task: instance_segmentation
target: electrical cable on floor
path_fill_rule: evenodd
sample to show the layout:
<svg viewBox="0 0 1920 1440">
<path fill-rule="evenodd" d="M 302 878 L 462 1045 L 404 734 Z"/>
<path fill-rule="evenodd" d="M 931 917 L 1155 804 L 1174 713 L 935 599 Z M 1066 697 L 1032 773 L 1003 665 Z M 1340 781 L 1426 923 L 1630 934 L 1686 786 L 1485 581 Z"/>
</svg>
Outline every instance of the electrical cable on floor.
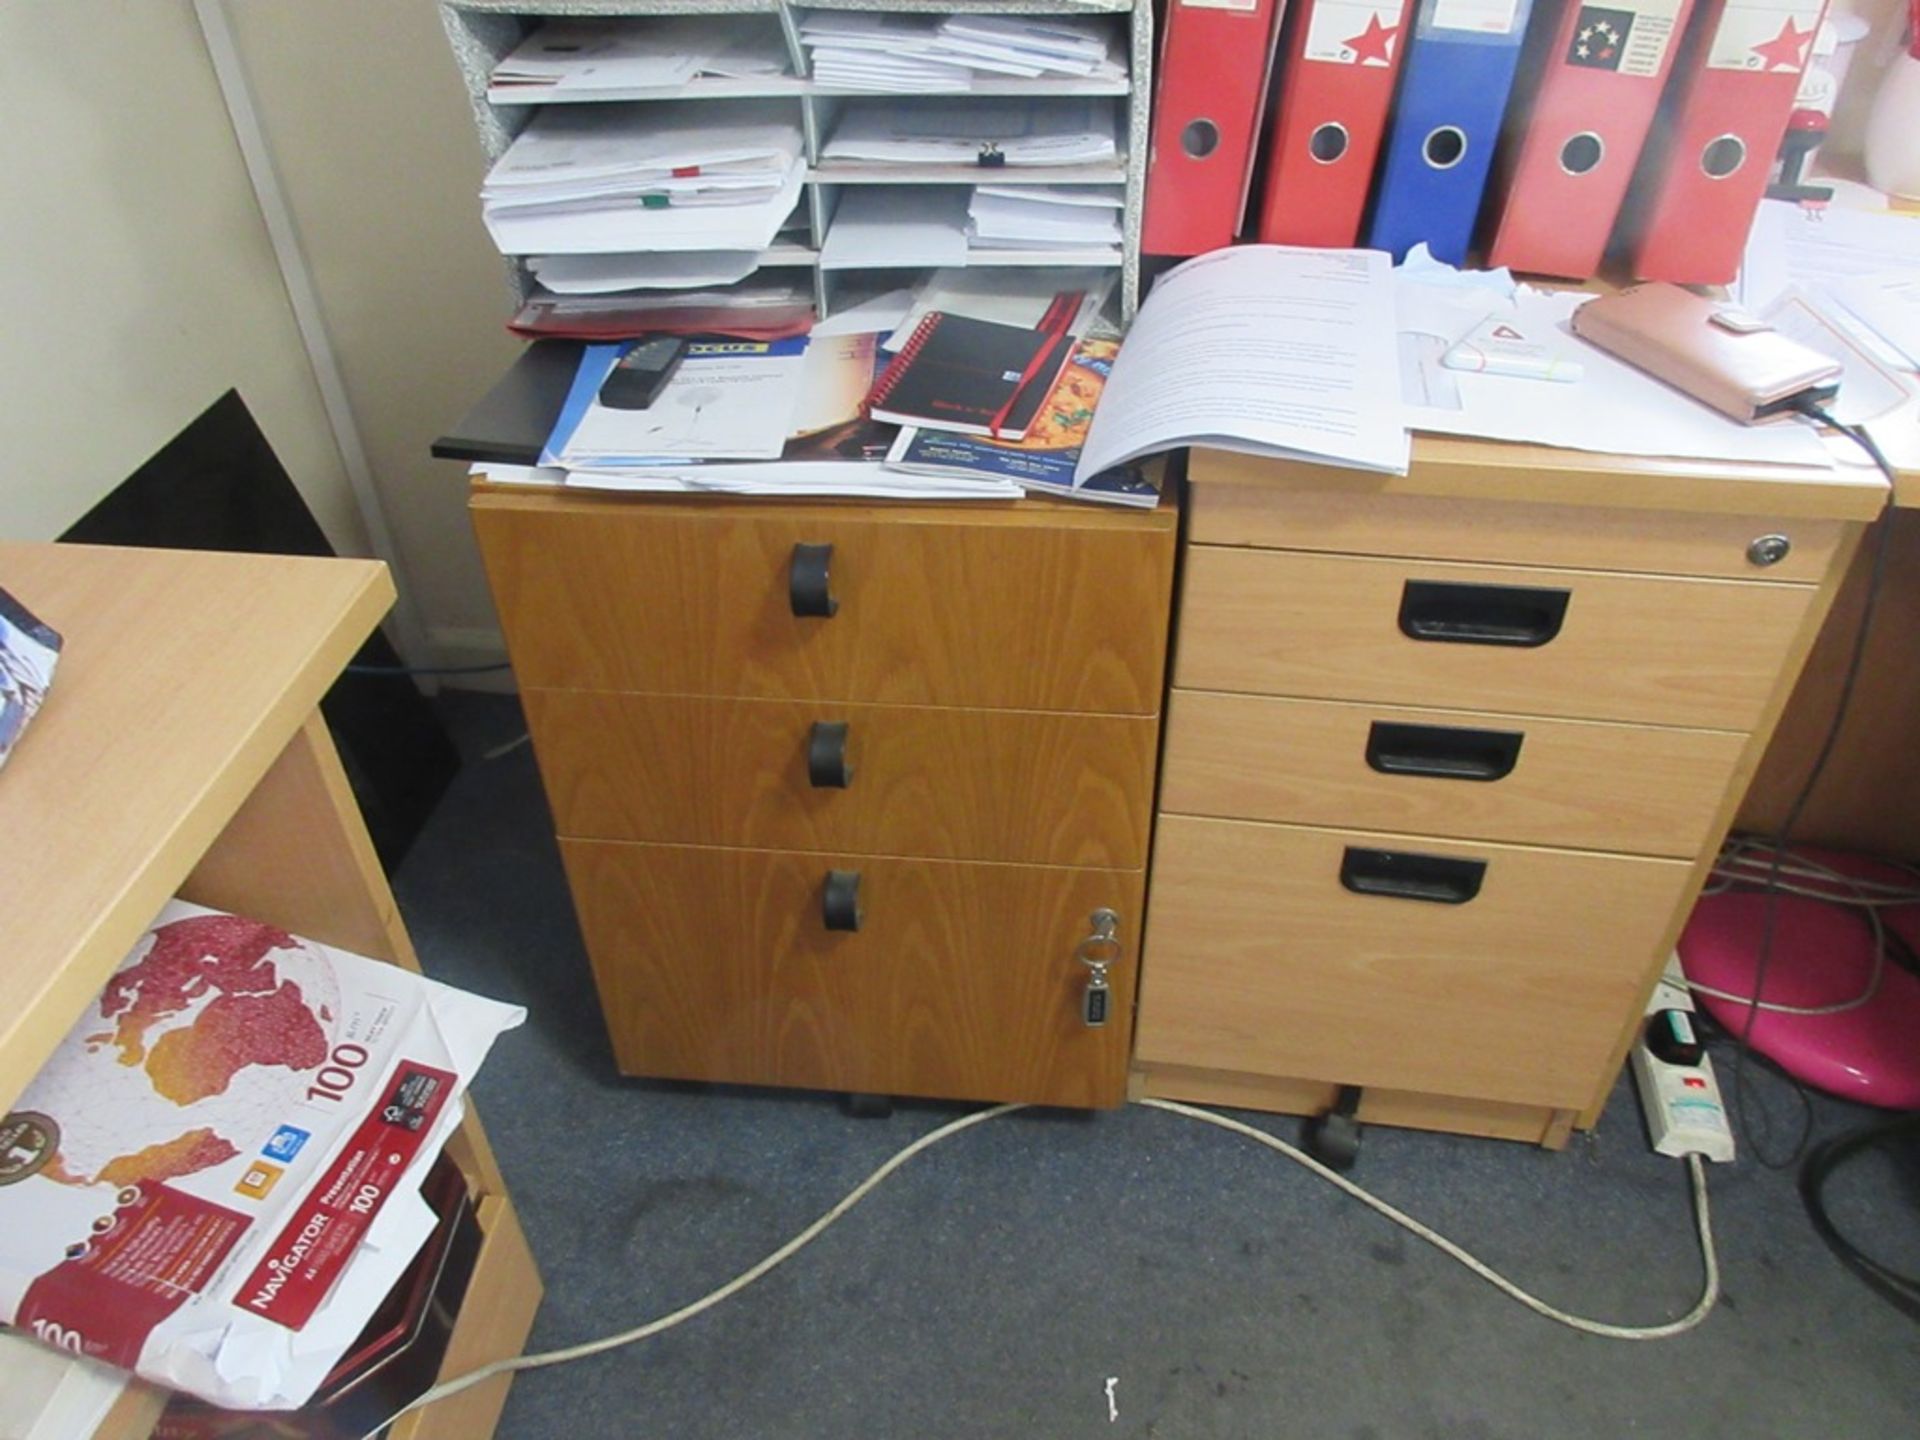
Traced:
<svg viewBox="0 0 1920 1440">
<path fill-rule="evenodd" d="M 1875 1259 L 1843 1235 L 1832 1220 L 1825 1203 L 1825 1187 L 1834 1170 L 1855 1155 L 1895 1139 L 1920 1140 L 1920 1115 L 1908 1114 L 1874 1124 L 1821 1143 L 1809 1155 L 1799 1175 L 1799 1192 L 1815 1231 L 1840 1261 L 1882 1299 L 1909 1318 L 1920 1322 L 1920 1276 L 1906 1275 Z"/>
<path fill-rule="evenodd" d="M 1816 401 L 1805 400 L 1797 407 L 1803 415 L 1844 435 L 1864 451 L 1888 481 L 1887 505 L 1879 519 L 1864 602 L 1830 722 L 1812 764 L 1773 837 L 1773 850 L 1763 884 L 1764 906 L 1753 977 L 1753 989 L 1738 1036 L 1731 1085 L 1734 1110 L 1747 1144 L 1762 1165 L 1770 1169 L 1787 1169 L 1799 1161 L 1811 1139 L 1814 1125 L 1812 1102 L 1798 1078 L 1790 1077 L 1801 1114 L 1798 1136 L 1784 1157 L 1769 1156 L 1764 1138 L 1771 1136 L 1771 1120 L 1762 1109 L 1755 1111 L 1768 1122 L 1763 1126 L 1753 1124 L 1747 1104 L 1750 1079 L 1746 1064 L 1764 999 L 1765 980 L 1771 967 L 1781 885 L 1791 839 L 1832 756 L 1850 710 L 1882 591 L 1892 532 L 1892 497 L 1899 481 L 1892 466 L 1865 428 L 1845 425 Z"/>
<path fill-rule="evenodd" d="M 1702 1293 L 1691 1309 L 1677 1320 L 1651 1326 L 1626 1326 L 1591 1320 L 1561 1310 L 1529 1293 L 1445 1237 L 1278 1137 L 1227 1116 L 1177 1102 L 1148 1098 L 1135 1103 L 1240 1134 L 1293 1160 L 1429 1244 L 1537 1314 L 1587 1334 L 1612 1339 L 1639 1341 L 1668 1338 L 1698 1326 L 1712 1310 L 1720 1295 L 1719 1265 L 1714 1245 L 1704 1163 L 1699 1155 L 1687 1156 L 1704 1276 Z M 904 1164 L 933 1145 L 992 1119 L 1031 1107 L 1013 1102 L 977 1111 L 941 1125 L 894 1153 L 824 1214 L 775 1251 L 707 1295 L 654 1320 L 597 1339 L 554 1350 L 502 1359 L 438 1384 L 361 1436 L 361 1440 L 373 1440 L 404 1416 L 501 1375 L 564 1364 L 642 1341 L 684 1323 L 747 1288 L 812 1242 Z"/>
</svg>

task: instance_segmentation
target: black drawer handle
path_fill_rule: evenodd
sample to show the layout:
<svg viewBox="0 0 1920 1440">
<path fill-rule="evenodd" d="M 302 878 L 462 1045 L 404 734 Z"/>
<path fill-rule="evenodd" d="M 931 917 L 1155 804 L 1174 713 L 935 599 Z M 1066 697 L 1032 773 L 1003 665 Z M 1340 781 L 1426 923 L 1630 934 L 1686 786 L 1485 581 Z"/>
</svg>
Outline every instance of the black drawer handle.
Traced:
<svg viewBox="0 0 1920 1440">
<path fill-rule="evenodd" d="M 824 927 L 830 931 L 858 931 L 861 927 L 863 912 L 859 902 L 860 871 L 828 870 L 822 892 L 822 910 Z"/>
<path fill-rule="evenodd" d="M 837 613 L 839 601 L 831 594 L 830 571 L 833 549 L 831 544 L 799 544 L 794 545 L 791 558 L 789 579 L 791 611 L 795 617 L 831 617 Z"/>
<path fill-rule="evenodd" d="M 849 724 L 844 722 L 816 722 L 811 726 L 807 752 L 809 783 L 814 788 L 848 788 L 854 775 L 847 754 Z"/>
<path fill-rule="evenodd" d="M 1501 780 L 1513 771 L 1522 746 L 1524 733 L 1454 727 L 1432 726 L 1376 721 L 1371 726 L 1365 751 L 1367 764 L 1375 771 L 1390 775 L 1408 775 L 1487 782 Z"/>
<path fill-rule="evenodd" d="M 1351 847 L 1345 848 L 1340 873 L 1341 884 L 1355 894 L 1409 899 L 1444 904 L 1465 904 L 1478 895 L 1486 869 L 1486 861 Z"/>
<path fill-rule="evenodd" d="M 1571 594 L 1564 589 L 1410 580 L 1405 583 L 1399 614 L 1399 628 L 1407 637 L 1422 641 L 1527 647 L 1544 646 L 1559 634 Z"/>
</svg>

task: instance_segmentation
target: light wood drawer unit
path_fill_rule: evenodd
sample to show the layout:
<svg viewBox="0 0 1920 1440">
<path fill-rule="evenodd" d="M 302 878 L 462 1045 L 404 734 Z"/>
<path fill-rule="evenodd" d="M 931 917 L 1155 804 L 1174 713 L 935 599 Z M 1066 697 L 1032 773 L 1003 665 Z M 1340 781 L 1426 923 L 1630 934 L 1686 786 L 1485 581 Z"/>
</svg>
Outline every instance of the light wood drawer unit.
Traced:
<svg viewBox="0 0 1920 1440">
<path fill-rule="evenodd" d="M 1168 812 L 1379 829 L 1690 857 L 1705 844 L 1712 815 L 1745 745 L 1739 733 L 1179 690 L 1170 699 L 1161 805 Z"/>
<path fill-rule="evenodd" d="M 627 1074 L 985 1100 L 1112 1106 L 1124 1099 L 1178 520 L 1174 507 L 1125 514 L 1046 500 L 1009 506 L 817 504 L 614 499 L 480 489 L 472 507 L 619 1067 Z M 1108 909 L 1118 945 L 1104 1025 L 1088 1025 L 1082 1007 L 1092 971 L 1075 954 Z M 856 873 L 859 929 L 827 929 L 851 918 Z"/>
<path fill-rule="evenodd" d="M 519 680 L 525 686 L 1155 715 L 1159 711 L 1173 554 L 1170 523 L 1054 507 L 1043 524 L 1022 508 L 897 507 L 885 515 L 868 506 L 600 502 L 532 495 L 489 499 L 473 516 Z"/>
<path fill-rule="evenodd" d="M 1259 1073 L 1284 1055 L 1289 1073 L 1328 1081 L 1578 1109 L 1585 1105 L 1641 980 L 1641 965 L 1618 960 L 1651 953 L 1688 879 L 1689 866 L 1676 861 L 1164 815 L 1158 828 L 1153 903 L 1137 1049 L 1139 1059 Z"/>
<path fill-rule="evenodd" d="M 1144 866 L 1158 727 L 1153 717 L 1118 716 L 532 690 L 522 696 L 559 831 L 568 836 L 1131 868 Z"/>
<path fill-rule="evenodd" d="M 1139 872 L 564 840 L 568 872 L 623 1070 L 638 1074 L 875 1092 L 1092 1106 L 1118 1105 L 1123 1096 L 1128 1047 L 1137 936 L 1126 926 L 1110 976 L 1115 1023 L 1089 1029 L 1080 1013 L 1087 972 L 1075 954 L 1098 907 L 1138 916 L 1144 880 Z M 828 871 L 858 872 L 859 930 L 828 929 L 823 902 Z"/>
<path fill-rule="evenodd" d="M 1758 721 L 1814 592 L 1803 586 L 1190 546 L 1174 680 L 1180 687 L 1744 729 Z"/>
<path fill-rule="evenodd" d="M 1144 1095 L 1313 1113 L 1335 1105 L 1363 1120 L 1557 1143 L 1598 1118 L 1659 973 L 1878 494 L 1829 472 L 1628 460 L 1420 437 L 1408 475 L 1387 477 L 1196 450 L 1189 465 L 1190 508 L 1142 971 L 1134 1088 Z"/>
</svg>

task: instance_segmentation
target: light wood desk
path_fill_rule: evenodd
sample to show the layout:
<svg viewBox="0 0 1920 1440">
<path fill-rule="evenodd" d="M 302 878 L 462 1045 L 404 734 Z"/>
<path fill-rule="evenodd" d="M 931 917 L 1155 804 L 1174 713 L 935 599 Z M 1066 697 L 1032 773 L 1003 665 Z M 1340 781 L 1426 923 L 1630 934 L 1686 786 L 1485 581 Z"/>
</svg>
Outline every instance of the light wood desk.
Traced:
<svg viewBox="0 0 1920 1440">
<path fill-rule="evenodd" d="M 1655 461 L 1418 436 L 1406 477 L 1194 451 L 1135 1051 L 1134 1093 L 1311 1113 L 1359 1086 L 1361 1119 L 1557 1143 L 1598 1118 L 1660 969 L 1752 777 L 1886 485 L 1871 472 Z"/>
<path fill-rule="evenodd" d="M 52 545 L 0 544 L 0 582 L 66 638 L 50 696 L 0 775 L 0 906 L 6 937 L 0 958 L 0 1111 L 12 1104 L 171 896 L 245 914 L 309 937 L 416 969 L 417 961 L 316 704 L 395 598 L 391 580 L 379 562 Z M 539 1300 L 541 1283 L 478 1118 L 470 1112 L 447 1150 L 465 1172 L 485 1239 L 442 1372 L 448 1376 L 520 1351 Z M 395 1440 L 468 1440 L 490 1434 L 507 1391 L 504 1377 L 400 1423 Z M 99 1434 L 120 1438 L 147 1434 L 165 1399 L 159 1390 L 136 1385 Z"/>
</svg>

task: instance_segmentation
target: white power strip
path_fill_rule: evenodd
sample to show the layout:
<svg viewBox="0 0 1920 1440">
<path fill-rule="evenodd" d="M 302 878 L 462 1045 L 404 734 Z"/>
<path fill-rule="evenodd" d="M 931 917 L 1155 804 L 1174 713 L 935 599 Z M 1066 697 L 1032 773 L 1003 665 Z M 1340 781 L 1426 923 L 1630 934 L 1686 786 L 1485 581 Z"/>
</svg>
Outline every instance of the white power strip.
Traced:
<svg viewBox="0 0 1920 1440">
<path fill-rule="evenodd" d="M 1664 1156 L 1683 1157 L 1696 1154 L 1716 1163 L 1732 1163 L 1736 1147 L 1722 1096 L 1710 1058 L 1702 1052 L 1696 1064 L 1673 1063 L 1652 1053 L 1644 1027 L 1634 1044 L 1630 1057 L 1653 1149 Z M 1651 1017 L 1664 1012 L 1681 1012 L 1686 1018 L 1678 1023 L 1689 1040 L 1694 1004 L 1675 956 L 1649 1000 L 1646 1014 Z"/>
</svg>

